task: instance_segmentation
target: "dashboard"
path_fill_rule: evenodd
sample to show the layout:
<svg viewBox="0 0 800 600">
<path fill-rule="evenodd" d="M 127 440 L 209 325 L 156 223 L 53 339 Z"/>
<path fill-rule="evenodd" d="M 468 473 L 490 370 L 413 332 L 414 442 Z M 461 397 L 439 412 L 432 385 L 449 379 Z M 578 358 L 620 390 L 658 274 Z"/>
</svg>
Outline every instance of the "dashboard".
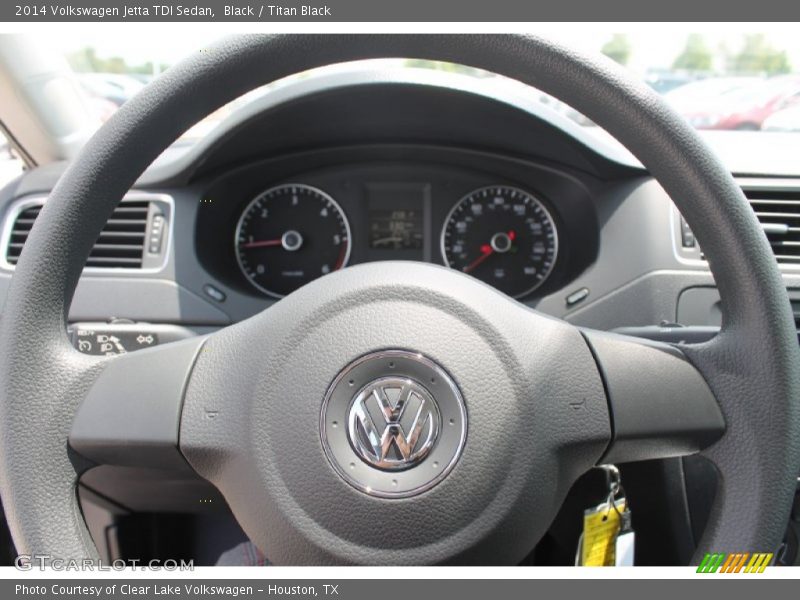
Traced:
<svg viewBox="0 0 800 600">
<path fill-rule="evenodd" d="M 98 322 L 147 323 L 144 340 L 207 332 L 252 317 L 306 282 L 332 271 L 374 261 L 420 260 L 464 272 L 538 310 L 579 325 L 601 329 L 655 325 L 663 321 L 699 325 L 718 325 L 721 315 L 714 282 L 698 245 L 686 245 L 684 226 L 670 198 L 644 169 L 589 136 L 584 129 L 528 98 L 529 90 L 507 89 L 496 82 L 442 73 L 357 67 L 299 80 L 243 107 L 191 148 L 172 147 L 142 175 L 120 206 L 93 250 L 71 306 L 70 323 L 93 325 L 76 331 L 97 332 Z M 33 169 L 0 191 L 0 299 L 4 294 L 34 217 L 67 165 L 56 163 Z M 775 199 L 776 211 L 800 193 L 800 178 L 739 177 L 743 187 L 759 203 Z M 800 267 L 790 262 L 781 265 L 790 295 L 800 303 Z"/>
</svg>

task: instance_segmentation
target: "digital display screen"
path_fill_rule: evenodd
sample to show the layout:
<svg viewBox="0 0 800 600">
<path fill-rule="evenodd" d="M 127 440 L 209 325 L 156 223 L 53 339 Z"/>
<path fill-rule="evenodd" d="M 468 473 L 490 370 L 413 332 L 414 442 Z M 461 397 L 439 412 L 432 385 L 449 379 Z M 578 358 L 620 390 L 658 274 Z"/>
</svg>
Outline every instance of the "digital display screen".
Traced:
<svg viewBox="0 0 800 600">
<path fill-rule="evenodd" d="M 386 249 L 399 250 L 411 249 L 420 251 L 423 247 L 423 215 L 421 210 L 405 209 L 381 209 L 369 210 L 369 245 L 371 249 L 380 250 Z"/>
<path fill-rule="evenodd" d="M 402 182 L 378 182 L 367 184 L 366 189 L 368 232 L 367 249 L 370 254 L 370 260 L 426 260 L 430 253 L 429 213 L 430 209 L 430 186 L 426 183 Z"/>
</svg>

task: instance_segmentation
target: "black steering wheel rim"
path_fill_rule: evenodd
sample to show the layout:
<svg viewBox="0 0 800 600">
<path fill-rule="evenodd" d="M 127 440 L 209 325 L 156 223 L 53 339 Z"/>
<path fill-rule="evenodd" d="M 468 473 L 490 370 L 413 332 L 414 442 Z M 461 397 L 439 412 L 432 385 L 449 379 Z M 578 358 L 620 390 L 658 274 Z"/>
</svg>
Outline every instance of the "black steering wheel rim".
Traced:
<svg viewBox="0 0 800 600">
<path fill-rule="evenodd" d="M 0 490 L 18 551 L 75 557 L 96 555 L 77 502 L 76 481 L 86 461 L 68 448 L 70 425 L 81 402 L 107 363 L 80 355 L 69 346 L 65 333 L 66 315 L 86 257 L 117 202 L 161 151 L 204 115 L 255 87 L 312 67 L 365 58 L 406 57 L 451 61 L 481 68 L 528 83 L 570 104 L 617 137 L 666 189 L 699 238 L 722 297 L 724 321 L 720 334 L 708 344 L 682 347 L 683 353 L 702 374 L 719 402 L 727 428 L 724 436 L 705 451 L 720 471 L 720 485 L 709 525 L 697 550 L 772 550 L 781 540 L 798 470 L 800 418 L 800 353 L 786 290 L 764 234 L 735 181 L 692 130 L 645 87 L 630 82 L 620 68 L 588 58 L 541 39 L 527 36 L 391 35 L 321 36 L 240 36 L 211 47 L 166 73 L 127 104 L 91 139 L 58 182 L 29 237 L 10 286 L 0 328 L 0 395 L 5 417 L 0 426 Z"/>
</svg>

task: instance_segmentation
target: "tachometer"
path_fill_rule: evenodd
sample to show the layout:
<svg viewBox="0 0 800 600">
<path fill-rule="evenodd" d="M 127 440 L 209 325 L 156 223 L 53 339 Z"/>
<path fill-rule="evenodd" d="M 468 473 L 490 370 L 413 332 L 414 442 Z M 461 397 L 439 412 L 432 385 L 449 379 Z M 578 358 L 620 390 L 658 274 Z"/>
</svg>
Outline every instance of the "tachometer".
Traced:
<svg viewBox="0 0 800 600">
<path fill-rule="evenodd" d="M 558 248 L 557 230 L 552 216 L 541 202 L 529 193 L 511 186 L 497 185 L 475 190 L 460 200 L 451 211 L 446 220 L 442 234 L 442 252 L 446 265 L 474 276 L 515 298 L 527 296 L 545 281 L 555 265 Z"/>
<path fill-rule="evenodd" d="M 256 288 L 271 296 L 282 297 L 320 276 L 342 268 L 347 264 L 350 252 L 350 227 L 344 212 L 331 196 L 316 188 L 301 184 L 284 184 L 266 190 L 249 203 L 239 220 L 236 231 L 235 244 L 237 260 L 245 276 Z"/>
</svg>

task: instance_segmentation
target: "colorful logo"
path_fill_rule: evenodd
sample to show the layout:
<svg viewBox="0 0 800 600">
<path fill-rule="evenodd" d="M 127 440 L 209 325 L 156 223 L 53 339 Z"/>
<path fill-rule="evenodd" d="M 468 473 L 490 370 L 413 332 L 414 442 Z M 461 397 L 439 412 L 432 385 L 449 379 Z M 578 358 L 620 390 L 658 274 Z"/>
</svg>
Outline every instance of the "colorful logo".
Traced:
<svg viewBox="0 0 800 600">
<path fill-rule="evenodd" d="M 703 559 L 697 569 L 696 573 L 763 573 L 767 566 L 771 566 L 774 557 L 774 553 L 706 553 Z"/>
</svg>

